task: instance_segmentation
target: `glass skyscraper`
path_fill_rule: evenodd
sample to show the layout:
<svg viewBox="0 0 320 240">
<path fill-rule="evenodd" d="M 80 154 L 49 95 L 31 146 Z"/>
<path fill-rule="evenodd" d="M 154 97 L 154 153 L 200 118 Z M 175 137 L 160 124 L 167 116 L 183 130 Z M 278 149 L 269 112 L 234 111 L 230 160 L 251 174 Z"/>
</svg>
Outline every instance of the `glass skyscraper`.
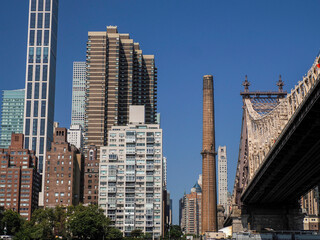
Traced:
<svg viewBox="0 0 320 240">
<path fill-rule="evenodd" d="M 72 104 L 72 108 L 71 125 L 81 125 L 82 129 L 84 128 L 85 112 L 85 99 L 86 71 L 86 62 L 74 62 L 73 65 L 73 83 Z"/>
<path fill-rule="evenodd" d="M 55 95 L 56 62 L 57 44 L 58 8 L 59 0 L 29 0 L 29 14 L 28 37 L 27 57 L 26 76 L 26 86 L 24 120 L 25 147 L 34 150 L 38 159 L 38 169 L 41 174 L 45 166 L 45 161 L 46 151 L 50 149 L 50 145 L 53 140 L 54 107 Z M 40 205 L 42 199 L 40 195 Z"/>
<path fill-rule="evenodd" d="M 24 104 L 25 92 L 23 88 L 18 90 L 6 90 L 2 91 L 2 112 L 1 125 L 0 144 L 0 148 L 8 148 L 11 143 L 11 136 L 12 132 L 17 133 L 22 133 L 23 131 Z"/>
</svg>

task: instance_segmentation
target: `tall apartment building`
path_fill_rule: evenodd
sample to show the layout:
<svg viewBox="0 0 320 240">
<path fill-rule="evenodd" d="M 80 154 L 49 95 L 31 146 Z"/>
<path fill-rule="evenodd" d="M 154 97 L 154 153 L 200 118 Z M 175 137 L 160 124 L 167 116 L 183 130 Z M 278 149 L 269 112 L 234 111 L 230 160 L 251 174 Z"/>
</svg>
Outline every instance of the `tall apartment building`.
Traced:
<svg viewBox="0 0 320 240">
<path fill-rule="evenodd" d="M 60 205 L 66 206 L 77 205 L 80 199 L 80 191 L 81 171 L 82 157 L 80 152 L 75 146 L 71 145 L 67 142 L 67 129 L 63 128 L 55 128 L 54 139 L 52 143 L 52 147 L 50 151 L 47 151 L 47 159 L 45 172 L 44 205 L 46 207 L 54 207 Z"/>
<path fill-rule="evenodd" d="M 12 133 L 22 133 L 23 131 L 24 104 L 25 92 L 23 88 L 18 90 L 2 90 L 2 98 L 1 121 L 1 125 L 0 144 L 0 148 L 8 148 L 11 143 L 11 137 Z"/>
<path fill-rule="evenodd" d="M 158 124 L 144 124 L 144 106 L 130 106 L 130 124 L 126 126 L 113 126 L 109 132 L 109 136 L 108 146 L 101 147 L 99 194 L 99 206 L 104 210 L 106 215 L 112 220 L 114 225 L 123 232 L 125 236 L 129 236 L 131 231 L 135 229 L 140 229 L 144 232 L 153 235 L 154 239 L 159 239 L 162 234 L 163 225 L 162 221 L 163 215 L 163 167 L 162 144 L 162 130 Z"/>
<path fill-rule="evenodd" d="M 201 193 L 201 189 L 200 184 L 196 183 L 191 190 L 191 194 L 185 194 L 183 198 L 180 201 L 180 208 L 181 206 L 180 215 L 181 219 L 179 221 L 181 228 L 185 234 L 189 234 L 200 235 L 201 233 L 201 198 L 202 194 Z"/>
<path fill-rule="evenodd" d="M 99 147 L 107 145 L 108 130 L 115 125 L 125 125 L 129 123 L 129 105 L 145 105 L 145 124 L 155 123 L 156 118 L 157 100 L 157 69 L 156 69 L 153 55 L 143 55 L 138 43 L 136 43 L 130 38 L 129 34 L 118 34 L 117 27 L 109 26 L 106 32 L 88 32 L 87 55 L 87 89 L 86 100 L 85 141 L 87 146 L 92 145 Z"/>
<path fill-rule="evenodd" d="M 85 104 L 86 82 L 86 62 L 74 62 L 73 65 L 73 78 L 72 99 L 72 110 L 71 121 L 71 125 L 79 125 L 83 128 L 84 128 L 85 118 Z"/>
<path fill-rule="evenodd" d="M 83 146 L 83 130 L 81 126 L 82 125 L 71 125 L 69 129 L 68 128 L 67 139 L 68 143 L 72 144 L 73 145 L 80 150 L 82 150 Z"/>
<path fill-rule="evenodd" d="M 228 191 L 227 164 L 227 153 L 226 146 L 219 146 L 218 149 L 218 203 L 223 206 L 225 210 L 225 214 L 229 215 L 228 198 Z"/>
<path fill-rule="evenodd" d="M 304 230 L 308 230 L 319 231 L 320 229 L 320 219 L 319 198 L 319 187 L 317 186 L 306 194 L 301 198 L 301 206 L 302 210 L 305 214 L 304 221 Z"/>
<path fill-rule="evenodd" d="M 37 170 L 37 158 L 35 155 L 34 151 L 23 148 L 24 140 L 23 134 L 12 134 L 11 140 L 11 144 L 8 149 L 0 149 L 0 153 L 1 163 L 0 168 L 1 172 L 0 179 L 0 207 L 7 209 L 11 209 L 17 212 L 27 220 L 30 220 L 32 212 L 38 207 L 38 200 L 40 188 L 40 175 Z"/>
<path fill-rule="evenodd" d="M 58 7 L 59 0 L 29 0 L 30 5 L 29 10 L 28 40 L 27 55 L 26 78 L 26 88 L 24 112 L 24 122 L 25 148 L 33 150 L 38 158 L 38 171 L 42 174 L 45 164 L 46 151 L 50 149 L 50 144 L 53 140 L 54 105 L 55 99 L 56 58 L 57 48 Z M 39 198 L 39 204 L 43 206 L 43 195 L 41 194 Z M 42 191 L 44 184 L 44 177 L 42 180 Z"/>
</svg>

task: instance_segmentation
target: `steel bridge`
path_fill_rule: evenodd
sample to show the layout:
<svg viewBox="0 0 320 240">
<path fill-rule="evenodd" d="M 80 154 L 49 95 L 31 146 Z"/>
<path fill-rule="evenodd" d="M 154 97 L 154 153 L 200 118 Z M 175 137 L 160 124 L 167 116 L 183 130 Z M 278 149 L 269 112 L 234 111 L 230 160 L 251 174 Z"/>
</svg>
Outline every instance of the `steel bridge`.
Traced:
<svg viewBox="0 0 320 240">
<path fill-rule="evenodd" d="M 271 228 L 277 230 L 296 230 L 301 229 L 303 216 L 300 211 L 299 198 L 320 183 L 320 76 L 320 56 L 318 56 L 309 70 L 303 78 L 289 93 L 283 91 L 283 83 L 280 76 L 278 83 L 279 91 L 273 92 L 248 91 L 250 84 L 246 78 L 243 84 L 245 89 L 241 94 L 243 101 L 242 127 L 237 168 L 232 198 L 232 211 L 225 224 L 233 224 L 234 231 L 253 230 L 260 230 L 266 228 Z"/>
</svg>

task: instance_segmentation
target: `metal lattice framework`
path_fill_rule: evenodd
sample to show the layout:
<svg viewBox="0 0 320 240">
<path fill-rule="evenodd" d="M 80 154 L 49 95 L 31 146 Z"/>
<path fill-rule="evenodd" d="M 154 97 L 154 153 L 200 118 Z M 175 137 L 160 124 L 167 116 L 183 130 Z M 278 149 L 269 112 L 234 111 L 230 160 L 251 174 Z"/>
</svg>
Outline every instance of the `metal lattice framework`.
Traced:
<svg viewBox="0 0 320 240">
<path fill-rule="evenodd" d="M 233 194 L 233 204 L 240 206 L 241 202 L 240 197 L 261 166 L 270 150 L 276 142 L 285 127 L 294 114 L 298 111 L 299 107 L 308 96 L 319 79 L 320 69 L 320 56 L 318 56 L 310 69 L 300 82 L 291 90 L 290 95 L 282 91 L 283 83 L 280 76 L 278 84 L 279 88 L 279 92 L 249 92 L 248 86 L 251 84 L 246 79 L 244 83 L 245 91 L 240 94 L 243 96 L 243 108 L 242 129 L 239 152 L 239 156 Z"/>
</svg>

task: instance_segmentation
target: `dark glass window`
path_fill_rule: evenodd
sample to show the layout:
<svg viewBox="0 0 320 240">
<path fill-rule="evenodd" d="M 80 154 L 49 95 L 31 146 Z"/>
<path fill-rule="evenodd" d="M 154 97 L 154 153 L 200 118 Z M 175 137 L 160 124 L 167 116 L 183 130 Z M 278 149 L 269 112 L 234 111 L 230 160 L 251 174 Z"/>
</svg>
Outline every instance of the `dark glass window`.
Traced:
<svg viewBox="0 0 320 240">
<path fill-rule="evenodd" d="M 48 46 L 49 44 L 49 30 L 45 30 L 44 33 L 44 46 Z"/>
<path fill-rule="evenodd" d="M 41 47 L 37 47 L 36 50 L 36 63 L 41 63 Z"/>
<path fill-rule="evenodd" d="M 40 65 L 36 65 L 35 81 L 39 81 L 40 79 Z"/>
<path fill-rule="evenodd" d="M 43 172 L 43 156 L 39 156 L 39 165 L 38 172 L 41 173 Z"/>
<path fill-rule="evenodd" d="M 48 63 L 48 47 L 44 47 L 43 52 L 43 63 Z"/>
<path fill-rule="evenodd" d="M 29 41 L 29 45 L 32 46 L 34 45 L 35 31 L 36 30 L 30 30 Z"/>
<path fill-rule="evenodd" d="M 33 63 L 34 55 L 34 47 L 29 47 L 29 63 Z"/>
<path fill-rule="evenodd" d="M 46 13 L 45 16 L 45 28 L 50 28 L 50 13 Z"/>
<path fill-rule="evenodd" d="M 43 11 L 43 0 L 38 0 L 38 11 Z"/>
<path fill-rule="evenodd" d="M 37 131 L 38 119 L 33 119 L 33 132 L 32 130 L 33 135 L 37 135 Z"/>
<path fill-rule="evenodd" d="M 30 134 L 30 119 L 26 119 L 25 128 L 25 134 L 26 136 Z"/>
<path fill-rule="evenodd" d="M 35 26 L 36 14 L 35 13 L 31 13 L 30 24 L 30 28 L 35 28 Z"/>
<path fill-rule="evenodd" d="M 37 46 L 41 46 L 42 44 L 42 30 L 37 30 Z"/>
<path fill-rule="evenodd" d="M 29 137 L 25 137 L 25 148 L 28 149 L 29 149 Z"/>
<path fill-rule="evenodd" d="M 39 153 L 42 154 L 44 153 L 44 137 L 40 137 L 40 144 L 39 149 Z"/>
<path fill-rule="evenodd" d="M 28 81 L 32 81 L 33 73 L 33 65 L 29 65 L 28 68 Z"/>
<path fill-rule="evenodd" d="M 46 0 L 45 10 L 48 11 L 50 11 L 51 7 L 51 3 L 50 0 Z"/>
<path fill-rule="evenodd" d="M 36 0 L 31 0 L 31 11 L 36 11 Z"/>
<path fill-rule="evenodd" d="M 26 117 L 30 117 L 31 111 L 31 101 L 27 101 L 26 110 Z"/>
<path fill-rule="evenodd" d="M 31 99 L 32 97 L 32 83 L 28 83 L 27 86 L 27 99 Z"/>
<path fill-rule="evenodd" d="M 38 99 L 39 97 L 39 83 L 35 83 L 34 94 L 34 99 Z"/>
<path fill-rule="evenodd" d="M 34 101 L 34 111 L 33 115 L 34 117 L 38 117 L 38 101 Z"/>
<path fill-rule="evenodd" d="M 33 137 L 32 140 L 32 151 L 33 149 L 36 153 L 36 142 L 37 138 L 35 137 Z"/>
<path fill-rule="evenodd" d="M 42 101 L 41 106 L 41 117 L 45 117 L 46 115 L 46 102 L 44 101 Z"/>
<path fill-rule="evenodd" d="M 38 22 L 37 26 L 38 28 L 42 28 L 43 24 L 43 13 L 38 13 L 38 20 L 37 24 Z"/>
<path fill-rule="evenodd" d="M 42 99 L 46 99 L 47 85 L 47 83 L 43 83 L 42 86 Z"/>
<path fill-rule="evenodd" d="M 42 81 L 47 81 L 47 65 L 43 65 L 43 72 Z"/>
<path fill-rule="evenodd" d="M 40 135 L 44 135 L 45 133 L 45 119 L 41 119 L 40 130 Z"/>
</svg>

